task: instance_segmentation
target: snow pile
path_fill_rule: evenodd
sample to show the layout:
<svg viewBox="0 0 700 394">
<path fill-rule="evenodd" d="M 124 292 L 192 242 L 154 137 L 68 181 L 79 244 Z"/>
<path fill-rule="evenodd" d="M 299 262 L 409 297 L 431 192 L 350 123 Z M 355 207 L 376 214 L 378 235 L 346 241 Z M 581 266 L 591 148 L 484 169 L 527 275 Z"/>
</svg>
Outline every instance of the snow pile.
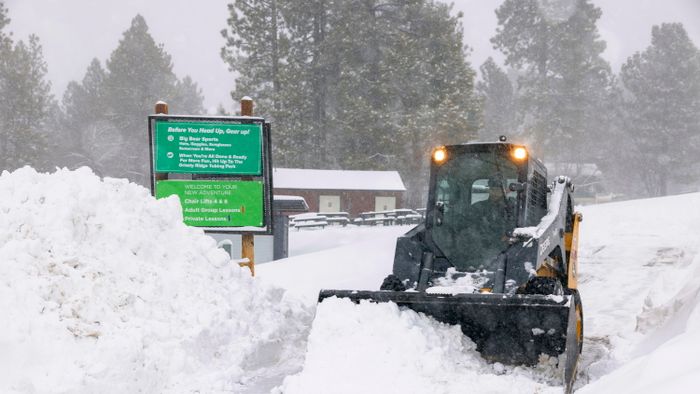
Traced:
<svg viewBox="0 0 700 394">
<path fill-rule="evenodd" d="M 459 274 L 455 268 L 449 267 L 444 277 L 438 278 L 435 285 L 426 289 L 426 293 L 446 294 L 477 293 L 488 281 L 488 277 L 489 273 L 487 271 L 465 274 Z"/>
<path fill-rule="evenodd" d="M 410 310 L 402 310 L 392 303 L 373 304 L 366 301 L 357 306 L 347 299 L 329 298 L 319 305 L 309 338 L 307 354 L 303 371 L 286 379 L 277 392 L 287 394 L 342 393 L 441 393 L 478 392 L 505 393 L 560 393 L 562 388 L 549 386 L 561 384 L 560 371 L 551 364 L 556 361 L 549 359 L 534 368 L 514 367 L 488 363 L 475 351 L 475 344 L 462 334 L 459 327 L 446 325 Z"/>
<path fill-rule="evenodd" d="M 605 392 L 608 379 L 629 362 L 651 351 L 660 342 L 645 338 L 669 321 L 676 320 L 674 316 L 688 300 L 675 297 L 693 273 L 691 266 L 700 246 L 697 224 L 700 219 L 700 193 L 628 201 L 584 207 L 579 250 L 580 284 L 585 320 L 584 345 L 579 366 L 578 389 L 590 383 L 592 392 Z M 666 374 L 661 368 L 647 373 L 652 377 Z M 679 358 L 677 364 L 686 363 L 687 359 Z M 619 392 L 629 392 L 620 385 Z M 688 346 L 700 350 L 694 343 Z M 617 391 L 614 386 L 608 392 Z"/>
<path fill-rule="evenodd" d="M 585 387 L 580 393 L 638 393 L 687 392 L 695 390 L 700 384 L 700 318 L 700 255 L 696 255 L 691 268 L 677 271 L 667 271 L 647 295 L 644 307 L 637 319 L 637 331 L 647 334 L 637 345 L 632 353 L 634 358 L 612 373 Z M 681 290 L 673 291 L 667 287 L 675 280 L 673 288 Z M 667 292 L 659 291 L 663 288 L 667 288 Z"/>
<path fill-rule="evenodd" d="M 100 179 L 86 168 L 75 171 L 60 170 L 53 174 L 40 174 L 28 167 L 0 176 L 0 306 L 1 315 L 0 338 L 0 392 L 188 392 L 198 390 L 202 392 L 234 391 L 267 373 L 263 367 L 274 365 L 281 371 L 288 362 L 290 374 L 300 362 L 297 346 L 302 346 L 310 319 L 308 310 L 284 296 L 284 291 L 263 287 L 249 276 L 249 272 L 230 263 L 226 254 L 200 230 L 184 226 L 177 197 L 155 201 L 146 189 L 121 179 Z"/>
<path fill-rule="evenodd" d="M 410 227 L 334 228 L 312 232 L 291 231 L 290 244 L 294 257 L 258 267 L 259 278 L 253 280 L 246 269 L 240 269 L 200 230 L 184 226 L 177 198 L 154 200 L 145 189 L 122 180 L 98 178 L 87 169 L 44 175 L 27 168 L 0 177 L 0 392 L 212 392 L 263 393 L 278 385 L 277 393 L 356 393 L 561 392 L 561 370 L 555 367 L 556 360 L 545 358 L 534 368 L 505 366 L 484 361 L 458 327 L 441 324 L 426 316 L 388 304 L 352 304 L 349 300 L 328 299 L 319 305 L 312 328 L 310 308 L 286 295 L 294 292 L 315 308 L 318 289 L 376 289 L 391 270 L 396 238 Z M 700 384 L 700 263 L 697 224 L 700 219 L 700 194 L 585 207 L 579 258 L 586 331 L 576 388 L 595 393 L 691 392 Z M 448 275 L 432 290 L 451 293 L 470 292 L 482 287 L 477 278 Z M 260 279 L 285 287 L 284 291 L 263 286 Z"/>
</svg>

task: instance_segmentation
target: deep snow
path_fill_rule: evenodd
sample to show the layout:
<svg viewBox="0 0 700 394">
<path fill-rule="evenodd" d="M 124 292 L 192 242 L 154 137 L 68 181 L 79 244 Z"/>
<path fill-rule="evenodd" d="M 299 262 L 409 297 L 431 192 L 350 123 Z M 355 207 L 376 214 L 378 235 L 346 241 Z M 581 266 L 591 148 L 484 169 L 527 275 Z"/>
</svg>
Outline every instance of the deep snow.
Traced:
<svg viewBox="0 0 700 394">
<path fill-rule="evenodd" d="M 607 204 L 585 208 L 581 250 L 582 292 L 584 297 L 586 333 L 582 371 L 579 375 L 582 384 L 592 382 L 582 389 L 580 393 L 643 393 L 696 392 L 700 383 L 700 359 L 696 356 L 700 351 L 700 295 L 700 253 L 700 234 L 697 230 L 697 224 L 700 220 L 700 192 L 684 195 Z"/>
<path fill-rule="evenodd" d="M 284 291 L 263 286 L 236 265 L 200 230 L 184 226 L 177 199 L 153 200 L 146 189 L 123 180 L 97 178 L 88 168 L 45 175 L 26 168 L 0 176 L 0 392 L 45 393 L 208 392 L 237 391 L 269 378 L 271 364 L 283 375 L 298 368 L 311 310 L 285 296 Z"/>
<path fill-rule="evenodd" d="M 700 350 L 699 308 L 700 278 L 700 258 L 697 253 L 700 242 L 697 225 L 700 220 L 700 193 L 679 196 L 578 207 L 584 214 L 580 238 L 580 288 L 583 299 L 585 322 L 584 350 L 580 360 L 576 388 L 588 393 L 608 392 L 612 393 L 663 392 L 670 386 L 682 391 L 694 391 L 700 383 L 700 364 L 695 356 Z M 368 359 L 384 374 L 394 376 L 423 375 L 424 365 L 438 362 L 447 371 L 456 371 L 440 384 L 425 378 L 402 392 L 491 392 L 496 393 L 561 391 L 555 368 L 544 364 L 534 371 L 521 368 L 504 367 L 492 381 L 493 365 L 476 362 L 481 360 L 470 346 L 464 344 L 456 357 L 443 357 L 443 346 L 451 346 L 428 332 L 423 333 L 434 352 L 419 351 L 402 353 L 400 365 L 392 362 L 395 347 L 411 340 L 399 334 L 406 331 L 398 317 L 363 319 L 368 332 L 332 326 L 333 322 L 350 314 L 346 305 L 336 314 L 320 306 L 312 328 L 303 372 L 284 381 L 284 392 L 322 392 L 327 375 L 332 376 L 334 392 L 347 392 L 364 387 L 363 372 Z M 304 245 L 309 250 L 315 239 L 319 248 L 354 233 L 358 240 L 354 243 L 297 256 L 261 267 L 261 278 L 288 288 L 311 303 L 320 288 L 377 289 L 392 264 L 394 243 L 387 240 L 393 228 L 397 236 L 408 229 L 387 227 L 375 229 L 376 235 L 370 235 L 371 229 L 334 229 L 292 233 L 292 245 Z M 391 383 L 381 380 L 370 392 L 392 392 Z M 379 341 L 369 334 L 376 331 L 392 332 Z M 451 384 L 475 373 L 479 378 L 471 378 L 462 386 Z M 418 316 L 410 319 L 424 319 L 417 327 L 430 326 L 432 320 Z M 369 315 L 372 307 L 379 309 L 386 306 L 357 306 Z M 327 368 L 333 358 L 339 361 L 341 368 Z M 343 338 L 352 338 L 353 346 L 346 346 Z M 296 271 L 306 273 L 302 280 Z M 410 373 L 405 365 L 414 365 Z"/>
<path fill-rule="evenodd" d="M 316 307 L 316 296 L 320 288 L 376 289 L 391 268 L 396 238 L 410 227 L 344 228 L 290 232 L 291 258 L 258 266 L 256 279 L 232 263 L 202 231 L 182 225 L 177 199 L 153 200 L 147 190 L 122 180 L 97 178 L 87 169 L 42 175 L 27 167 L 0 177 L 0 392 L 42 393 L 149 392 L 323 393 L 462 393 L 561 392 L 555 359 L 544 359 L 535 369 L 486 363 L 458 329 L 390 304 L 355 304 L 333 298 Z M 585 338 L 577 385 L 581 393 L 695 392 L 700 382 L 700 258 L 697 254 L 700 238 L 696 230 L 700 215 L 700 193 L 584 207 L 580 251 L 581 290 L 585 317 Z"/>
</svg>

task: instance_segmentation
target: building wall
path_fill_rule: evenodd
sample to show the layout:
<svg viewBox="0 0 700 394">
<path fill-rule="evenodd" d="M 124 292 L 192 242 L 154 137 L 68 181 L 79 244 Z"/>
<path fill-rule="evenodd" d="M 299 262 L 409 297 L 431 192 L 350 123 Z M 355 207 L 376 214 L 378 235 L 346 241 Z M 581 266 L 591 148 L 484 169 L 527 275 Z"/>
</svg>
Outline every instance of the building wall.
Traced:
<svg viewBox="0 0 700 394">
<path fill-rule="evenodd" d="M 309 207 L 310 212 L 319 212 L 319 197 L 322 195 L 336 195 L 340 196 L 340 207 L 341 211 L 346 212 L 353 218 L 358 217 L 361 212 L 375 211 L 375 196 L 396 197 L 396 208 L 403 208 L 404 191 L 359 191 L 337 190 L 313 190 L 285 189 L 275 188 L 273 193 L 283 195 L 292 195 L 304 197 Z"/>
</svg>

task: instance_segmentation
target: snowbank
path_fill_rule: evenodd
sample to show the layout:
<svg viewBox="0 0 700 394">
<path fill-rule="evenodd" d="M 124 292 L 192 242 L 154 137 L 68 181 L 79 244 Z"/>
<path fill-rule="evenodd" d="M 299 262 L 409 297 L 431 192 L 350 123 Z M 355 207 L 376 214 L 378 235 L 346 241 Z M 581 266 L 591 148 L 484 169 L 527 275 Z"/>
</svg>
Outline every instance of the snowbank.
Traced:
<svg viewBox="0 0 700 394">
<path fill-rule="evenodd" d="M 693 272 L 692 264 L 700 246 L 697 224 L 700 220 L 700 192 L 668 197 L 628 201 L 584 207 L 579 250 L 581 295 L 583 302 L 585 325 L 583 353 L 579 366 L 578 388 L 591 384 L 584 392 L 608 392 L 604 382 L 631 361 L 653 350 L 657 343 L 646 338 L 672 318 L 679 306 L 687 304 L 687 299 L 672 308 L 667 307 L 681 300 L 675 297 Z M 664 375 L 663 369 L 647 372 L 649 378 Z M 679 358 L 677 364 L 685 363 Z"/>
<path fill-rule="evenodd" d="M 631 353 L 635 357 L 616 370 L 597 381 L 584 387 L 579 393 L 611 393 L 622 394 L 629 393 L 694 392 L 700 385 L 700 300 L 700 255 L 696 255 L 691 268 L 666 272 L 647 295 L 644 308 L 637 318 L 637 331 L 646 334 Z M 666 292 L 660 290 L 673 282 L 676 291 L 666 288 Z"/>
<path fill-rule="evenodd" d="M 229 263 L 228 258 L 203 231 L 183 225 L 177 198 L 154 200 L 146 189 L 121 179 L 99 179 L 86 167 L 75 171 L 60 170 L 53 174 L 41 174 L 28 167 L 0 176 L 0 310 L 2 314 L 0 338 L 0 392 L 93 392 L 110 393 L 143 392 L 237 391 L 268 372 L 263 368 L 272 365 L 291 374 L 300 363 L 298 346 L 303 346 L 311 314 L 299 304 L 286 298 L 282 290 L 263 287 L 250 277 L 248 271 Z"/>
</svg>

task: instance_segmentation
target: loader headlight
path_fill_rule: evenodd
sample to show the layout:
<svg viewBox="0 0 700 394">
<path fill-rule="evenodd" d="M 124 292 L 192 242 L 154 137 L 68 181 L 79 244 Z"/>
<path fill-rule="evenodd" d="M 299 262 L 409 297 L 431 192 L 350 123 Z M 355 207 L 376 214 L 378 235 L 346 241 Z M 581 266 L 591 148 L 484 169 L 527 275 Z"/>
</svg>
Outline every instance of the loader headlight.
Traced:
<svg viewBox="0 0 700 394">
<path fill-rule="evenodd" d="M 523 147 L 517 147 L 512 150 L 511 154 L 513 158 L 520 161 L 526 159 L 528 155 L 527 150 Z"/>
<path fill-rule="evenodd" d="M 440 164 L 444 162 L 445 161 L 447 157 L 447 153 L 445 148 L 443 147 L 439 147 L 433 151 L 433 160 L 436 164 Z"/>
</svg>

